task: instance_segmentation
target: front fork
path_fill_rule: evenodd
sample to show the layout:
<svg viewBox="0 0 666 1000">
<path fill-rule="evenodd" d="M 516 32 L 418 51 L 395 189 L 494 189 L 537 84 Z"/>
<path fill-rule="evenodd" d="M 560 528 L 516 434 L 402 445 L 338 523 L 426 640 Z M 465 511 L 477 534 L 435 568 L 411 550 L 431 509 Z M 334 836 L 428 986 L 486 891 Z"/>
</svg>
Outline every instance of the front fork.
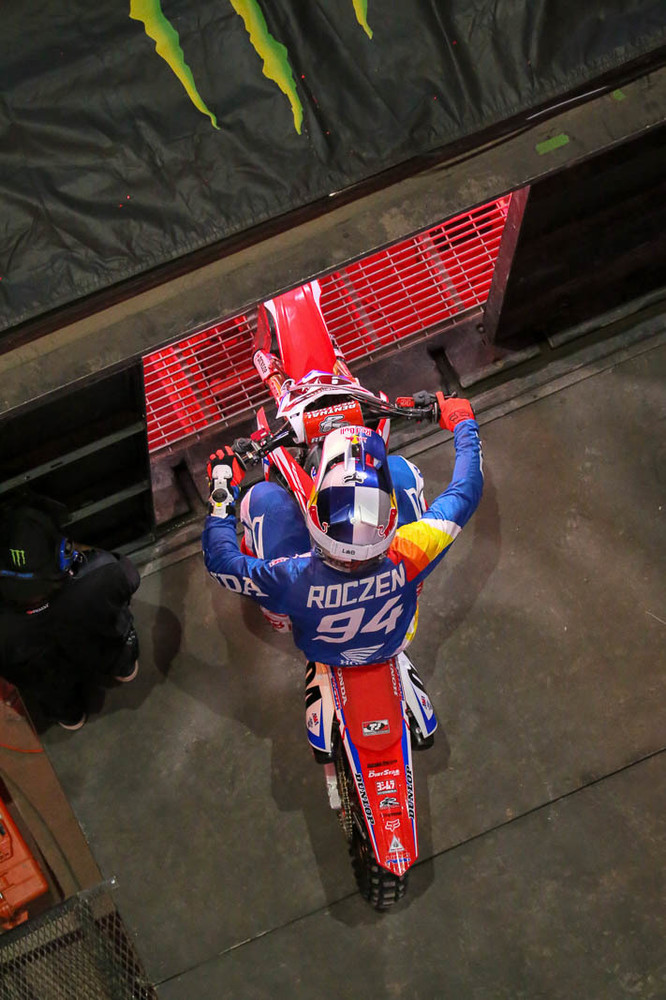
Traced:
<svg viewBox="0 0 666 1000">
<path fill-rule="evenodd" d="M 343 804 L 341 798 L 333 745 L 335 714 L 335 706 L 330 677 L 330 668 L 324 664 L 309 661 L 306 667 L 305 709 L 306 717 L 306 729 L 311 747 L 316 760 L 323 765 L 329 804 L 334 811 L 340 812 Z"/>
<path fill-rule="evenodd" d="M 335 715 L 335 704 L 331 681 L 331 668 L 325 664 L 309 661 L 306 666 L 305 717 L 308 739 L 317 759 L 322 763 L 333 762 L 333 735 Z"/>
</svg>

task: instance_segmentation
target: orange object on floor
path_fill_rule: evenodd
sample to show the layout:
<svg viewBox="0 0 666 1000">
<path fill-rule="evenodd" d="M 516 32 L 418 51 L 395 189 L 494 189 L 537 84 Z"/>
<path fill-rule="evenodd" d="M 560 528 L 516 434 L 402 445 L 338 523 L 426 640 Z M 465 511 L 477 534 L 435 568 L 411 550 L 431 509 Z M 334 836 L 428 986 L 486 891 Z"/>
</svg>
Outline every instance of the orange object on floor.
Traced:
<svg viewBox="0 0 666 1000">
<path fill-rule="evenodd" d="M 48 884 L 37 862 L 31 853 L 10 814 L 6 803 L 0 797 L 0 926 L 7 930 L 25 921 L 28 917 L 27 904 L 48 890 Z"/>
</svg>

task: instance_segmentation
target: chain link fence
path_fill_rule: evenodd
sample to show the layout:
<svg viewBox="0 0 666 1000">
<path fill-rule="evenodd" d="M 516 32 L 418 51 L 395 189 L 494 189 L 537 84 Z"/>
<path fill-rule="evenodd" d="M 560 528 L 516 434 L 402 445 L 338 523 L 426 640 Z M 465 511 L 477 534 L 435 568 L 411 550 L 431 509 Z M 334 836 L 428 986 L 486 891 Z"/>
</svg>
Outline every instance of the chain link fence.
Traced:
<svg viewBox="0 0 666 1000">
<path fill-rule="evenodd" d="M 14 929 L 0 936 L 0 1000 L 157 1000 L 157 993 L 147 979 L 111 895 L 112 884 L 106 883 L 91 890 L 84 891 Z"/>
</svg>

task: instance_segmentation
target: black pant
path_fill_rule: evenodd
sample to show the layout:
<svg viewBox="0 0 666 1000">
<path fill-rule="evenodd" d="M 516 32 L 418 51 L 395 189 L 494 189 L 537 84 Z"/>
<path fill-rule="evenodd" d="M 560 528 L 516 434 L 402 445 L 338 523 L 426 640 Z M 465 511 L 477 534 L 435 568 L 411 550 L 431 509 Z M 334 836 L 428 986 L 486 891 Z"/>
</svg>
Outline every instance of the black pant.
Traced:
<svg viewBox="0 0 666 1000">
<path fill-rule="evenodd" d="M 106 552 L 95 550 L 86 554 L 86 560 L 51 599 L 46 609 L 29 614 L 14 608 L 3 608 L 0 615 L 0 673 L 18 688 L 30 708 L 34 706 L 48 719 L 69 722 L 78 721 L 86 710 L 91 687 L 107 683 L 115 676 L 126 673 L 132 650 L 126 641 L 133 624 L 129 603 L 140 582 L 138 572 L 129 560 Z"/>
</svg>

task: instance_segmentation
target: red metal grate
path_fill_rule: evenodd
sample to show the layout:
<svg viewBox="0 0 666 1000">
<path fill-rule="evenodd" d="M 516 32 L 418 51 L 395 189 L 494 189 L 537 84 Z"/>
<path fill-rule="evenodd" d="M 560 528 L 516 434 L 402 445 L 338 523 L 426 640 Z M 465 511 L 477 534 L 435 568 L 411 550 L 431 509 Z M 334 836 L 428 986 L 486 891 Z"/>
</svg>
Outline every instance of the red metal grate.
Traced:
<svg viewBox="0 0 666 1000">
<path fill-rule="evenodd" d="M 153 451 L 218 422 L 232 423 L 244 413 L 268 398 L 252 364 L 252 324 L 248 316 L 238 316 L 222 322 L 144 358 L 144 373 L 149 449 Z"/>
<path fill-rule="evenodd" d="M 348 362 L 399 347 L 408 338 L 422 336 L 445 321 L 482 304 L 487 298 L 510 200 L 510 195 L 458 216 L 321 279 L 323 313 Z M 234 424 L 269 398 L 252 365 L 251 350 L 254 315 L 233 317 L 144 358 L 149 446 L 152 452 L 217 423 Z"/>
</svg>

